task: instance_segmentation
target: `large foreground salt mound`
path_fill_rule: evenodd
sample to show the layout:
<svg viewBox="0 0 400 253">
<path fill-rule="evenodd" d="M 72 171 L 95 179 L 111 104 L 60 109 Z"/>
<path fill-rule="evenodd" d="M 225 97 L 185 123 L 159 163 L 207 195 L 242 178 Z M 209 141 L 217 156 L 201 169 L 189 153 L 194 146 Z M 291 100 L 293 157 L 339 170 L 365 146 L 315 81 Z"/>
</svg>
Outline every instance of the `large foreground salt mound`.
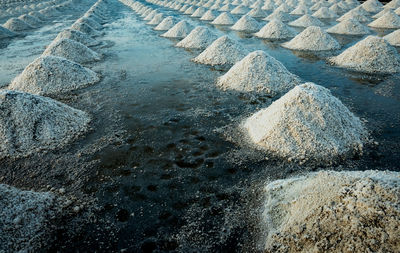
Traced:
<svg viewBox="0 0 400 253">
<path fill-rule="evenodd" d="M 171 38 L 183 38 L 187 36 L 190 32 L 192 28 L 192 26 L 187 22 L 183 20 L 179 22 L 171 28 L 165 33 L 160 36 Z"/>
<path fill-rule="evenodd" d="M 297 160 L 312 160 L 318 162 L 331 161 L 344 156 L 351 155 L 356 152 L 360 152 L 366 135 L 366 131 L 363 126 L 360 120 L 356 117 L 336 98 L 331 94 L 329 90 L 321 86 L 311 83 L 305 83 L 294 88 L 286 94 L 266 108 L 256 113 L 245 121 L 244 126 L 253 142 L 280 157 Z"/>
<path fill-rule="evenodd" d="M 99 78 L 95 72 L 76 63 L 60 57 L 48 56 L 40 57 L 26 67 L 22 73 L 13 80 L 8 89 L 13 90 L 17 90 L 45 96 L 54 95 L 71 91 L 84 87 L 99 81 Z"/>
<path fill-rule="evenodd" d="M 35 252 L 43 249 L 41 244 L 46 243 L 50 234 L 50 221 L 57 213 L 58 209 L 56 206 L 56 197 L 52 194 L 46 192 L 42 193 L 30 191 L 23 191 L 0 183 L 0 222 L 1 226 L 0 233 L 0 251 L 5 252 Z"/>
<path fill-rule="evenodd" d="M 329 50 L 336 50 L 341 48 L 340 44 L 332 37 L 318 26 L 310 26 L 291 40 L 288 42 L 282 44 L 282 46 L 289 49 L 298 50 L 320 51 Z"/>
<path fill-rule="evenodd" d="M 11 31 L 17 32 L 19 31 L 23 31 L 31 29 L 33 29 L 33 27 L 22 20 L 16 18 L 12 18 L 8 20 L 3 26 Z"/>
<path fill-rule="evenodd" d="M 43 150 L 50 150 L 59 149 L 75 139 L 80 135 L 88 130 L 88 125 L 90 121 L 89 115 L 84 112 L 75 109 L 51 99 L 27 93 L 5 90 L 0 90 L 0 103 L 1 107 L 0 114 L 0 159 L 7 157 L 16 158 L 29 155 L 33 153 L 37 153 Z"/>
<path fill-rule="evenodd" d="M 237 43 L 227 36 L 222 36 L 216 40 L 199 55 L 193 59 L 194 62 L 211 65 L 232 65 L 234 64 L 245 56 L 246 56 L 247 52 L 241 45 Z"/>
<path fill-rule="evenodd" d="M 293 30 L 281 21 L 276 19 L 273 19 L 263 27 L 258 32 L 254 34 L 256 37 L 268 39 L 282 39 L 291 38 L 295 36 L 297 34 Z"/>
<path fill-rule="evenodd" d="M 344 172 L 324 171 L 326 172 L 311 173 L 304 176 L 282 180 L 278 180 L 268 184 L 264 189 L 266 200 L 264 207 L 263 218 L 268 235 L 266 239 L 266 252 L 397 252 L 400 247 L 400 173 L 385 171 L 348 171 Z"/>
<path fill-rule="evenodd" d="M 330 59 L 331 62 L 341 67 L 348 68 L 357 71 L 371 73 L 393 73 L 400 72 L 400 56 L 394 47 L 388 44 L 388 42 L 381 38 L 374 36 L 368 36 L 368 37 L 357 43 L 343 52 L 339 55 Z"/>
<path fill-rule="evenodd" d="M 345 19 L 336 25 L 326 30 L 329 33 L 339 34 L 354 35 L 361 35 L 370 34 L 371 32 L 368 27 L 353 19 Z"/>
<path fill-rule="evenodd" d="M 256 51 L 249 54 L 244 58 L 235 64 L 228 72 L 218 79 L 217 84 L 219 86 L 223 89 L 229 89 L 244 92 L 258 92 L 273 95 L 280 93 L 286 92 L 295 86 L 301 83 L 300 78 L 288 71 L 285 66 L 274 58 L 263 51 Z"/>
<path fill-rule="evenodd" d="M 88 35 L 79 31 L 71 29 L 65 29 L 57 35 L 58 36 L 54 39 L 55 41 L 63 39 L 70 39 L 76 41 L 85 45 L 89 47 L 90 46 L 96 46 L 100 44 L 101 42 L 94 39 Z"/>
<path fill-rule="evenodd" d="M 217 36 L 206 27 L 198 26 L 200 27 L 197 27 L 189 33 L 190 34 L 183 39 L 183 40 L 176 44 L 177 47 L 190 48 L 200 49 L 204 49 L 210 45 L 213 41 L 217 39 Z"/>
<path fill-rule="evenodd" d="M 51 43 L 42 54 L 44 56 L 49 55 L 62 57 L 75 62 L 80 63 L 86 63 L 100 60 L 101 59 L 100 55 L 95 52 L 86 46 L 76 41 L 68 39 L 59 39 L 61 40 L 56 40 Z"/>
</svg>

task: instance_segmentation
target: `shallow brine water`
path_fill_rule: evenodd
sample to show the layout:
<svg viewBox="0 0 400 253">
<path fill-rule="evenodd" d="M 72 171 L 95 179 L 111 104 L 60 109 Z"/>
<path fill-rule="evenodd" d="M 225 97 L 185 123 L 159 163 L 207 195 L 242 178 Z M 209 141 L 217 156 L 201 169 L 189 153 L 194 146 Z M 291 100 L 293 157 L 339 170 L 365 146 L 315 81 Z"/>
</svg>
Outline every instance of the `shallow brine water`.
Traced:
<svg viewBox="0 0 400 253">
<path fill-rule="evenodd" d="M 262 207 L 262 185 L 274 179 L 285 178 L 294 174 L 322 169 L 347 170 L 387 169 L 398 171 L 400 154 L 400 75 L 378 76 L 360 74 L 329 66 L 322 56 L 290 51 L 279 46 L 279 42 L 268 42 L 221 27 L 208 26 L 219 35 L 229 34 L 249 50 L 264 50 L 284 64 L 289 70 L 304 79 L 325 86 L 358 116 L 364 120 L 374 139 L 379 145 L 368 148 L 363 156 L 326 167 L 300 166 L 282 161 L 255 149 L 249 144 L 239 128 L 240 122 L 246 117 L 271 103 L 276 99 L 222 91 L 214 85 L 216 79 L 226 71 L 190 62 L 200 51 L 174 48 L 176 41 L 160 37 L 161 32 L 155 31 L 130 9 L 119 3 L 112 3 L 113 15 L 104 30 L 103 45 L 94 49 L 104 54 L 104 60 L 87 66 L 103 75 L 100 83 L 57 99 L 93 115 L 93 130 L 89 135 L 65 149 L 14 161 L 1 161 L 1 182 L 21 187 L 44 189 L 49 185 L 53 187 L 64 187 L 78 196 L 82 193 L 95 195 L 101 208 L 95 215 L 104 222 L 88 226 L 75 238 L 62 237 L 54 248 L 66 251 L 87 250 L 102 250 L 138 252 L 165 251 L 259 251 L 262 247 L 262 227 L 258 226 Z M 55 24 L 53 29 L 41 29 L 26 37 L 12 40 L 8 46 L 0 50 L 1 62 L 0 80 L 3 85 L 8 82 L 42 52 L 40 48 L 48 44 L 68 22 L 61 25 Z M 153 6 L 168 15 L 173 15 L 197 25 L 204 24 L 200 21 L 157 6 Z M 358 41 L 360 37 L 338 37 L 345 49 Z M 49 38 L 41 43 L 35 42 L 38 37 Z M 6 62 L 12 57 L 12 65 Z"/>
</svg>

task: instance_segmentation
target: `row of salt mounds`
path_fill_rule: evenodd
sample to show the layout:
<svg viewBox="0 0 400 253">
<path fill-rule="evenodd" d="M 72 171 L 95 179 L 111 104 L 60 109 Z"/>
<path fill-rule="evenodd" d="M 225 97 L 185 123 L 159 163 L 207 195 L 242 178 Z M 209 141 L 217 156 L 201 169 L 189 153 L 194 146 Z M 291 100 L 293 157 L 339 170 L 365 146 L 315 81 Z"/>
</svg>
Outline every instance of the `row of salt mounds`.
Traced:
<svg viewBox="0 0 400 253">
<path fill-rule="evenodd" d="M 268 39 L 277 39 L 277 40 L 281 39 L 285 39 L 294 37 L 297 33 L 289 27 L 278 19 L 273 19 L 263 27 L 258 32 L 254 34 L 256 37 Z"/>
<path fill-rule="evenodd" d="M 319 27 L 317 26 L 310 26 L 291 40 L 288 42 L 282 44 L 283 47 L 294 50 L 317 51 L 336 50 L 341 48 L 340 44 L 331 36 Z"/>
<path fill-rule="evenodd" d="M 8 29 L 1 26 L 0 27 L 0 39 L 13 37 L 17 35 L 16 34 Z"/>
<path fill-rule="evenodd" d="M 85 46 L 90 47 L 99 45 L 101 42 L 96 40 L 92 38 L 88 35 L 79 31 L 71 29 L 65 29 L 57 35 L 57 37 L 53 40 L 56 41 L 63 39 L 68 39 L 73 40 L 85 45 Z"/>
<path fill-rule="evenodd" d="M 338 66 L 362 72 L 371 73 L 395 73 L 400 72 L 400 56 L 395 48 L 390 45 L 385 39 L 374 36 L 368 36 L 368 37 L 357 43 L 343 52 L 338 56 L 330 58 L 329 61 Z"/>
<path fill-rule="evenodd" d="M 61 148 L 75 139 L 79 136 L 87 131 L 90 118 L 88 114 L 82 111 L 75 109 L 51 99 L 27 93 L 5 90 L 0 90 L 0 160 L 6 157 L 15 158 L 22 157 L 45 150 L 53 150 Z"/>
<path fill-rule="evenodd" d="M 226 12 L 225 12 L 223 13 L 222 13 L 216 18 L 211 23 L 211 24 L 216 25 L 233 25 L 236 21 L 236 19 L 230 14 Z"/>
<path fill-rule="evenodd" d="M 393 12 L 394 11 L 389 11 L 389 12 L 369 24 L 368 25 L 368 26 L 376 28 L 388 28 L 393 29 L 400 28 L 400 17 Z"/>
<path fill-rule="evenodd" d="M 285 66 L 274 58 L 263 51 L 256 51 L 251 53 L 233 66 L 228 72 L 218 79 L 217 84 L 219 86 L 224 90 L 229 89 L 244 92 L 254 92 L 265 93 L 273 96 L 277 94 L 286 92 L 295 86 L 301 83 L 300 78 L 288 71 Z"/>
<path fill-rule="evenodd" d="M 72 91 L 95 83 L 100 80 L 95 72 L 76 63 L 60 57 L 48 56 L 40 57 L 26 67 L 23 72 L 12 81 L 8 88 L 11 90 L 17 90 L 39 95 L 49 96 Z"/>
<path fill-rule="evenodd" d="M 248 32 L 255 32 L 259 30 L 260 29 L 260 25 L 255 19 L 248 15 L 245 15 L 239 19 L 231 28 L 232 30 Z"/>
<path fill-rule="evenodd" d="M 192 29 L 192 26 L 187 22 L 183 20 L 179 22 L 165 33 L 161 35 L 162 37 L 175 38 L 184 38 L 189 34 Z"/>
<path fill-rule="evenodd" d="M 237 43 L 227 36 L 222 36 L 216 40 L 199 55 L 193 59 L 194 62 L 204 64 L 213 65 L 211 66 L 220 65 L 232 65 L 246 56 L 247 52 L 241 45 Z"/>
<path fill-rule="evenodd" d="M 8 20 L 3 26 L 4 27 L 11 31 L 16 32 L 24 31 L 28 30 L 33 29 L 33 27 L 24 21 L 20 19 L 16 18 L 12 18 Z"/>
<path fill-rule="evenodd" d="M 58 40 L 54 40 L 45 50 L 42 55 L 44 56 L 49 55 L 62 57 L 75 62 L 80 63 L 86 63 L 100 60 L 101 59 L 100 55 L 81 43 L 73 40 L 67 39 L 62 39 Z"/>
<path fill-rule="evenodd" d="M 275 181 L 268 184 L 264 189 L 266 200 L 264 206 L 263 218 L 267 234 L 265 252 L 398 252 L 400 245 L 400 172 L 380 171 L 349 171 L 343 172 L 325 171 L 323 172 L 311 173 L 304 176 Z"/>
<path fill-rule="evenodd" d="M 328 89 L 313 83 L 305 83 L 294 88 L 279 99 L 274 102 L 267 108 L 259 111 L 250 117 L 245 121 L 244 126 L 253 142 L 277 156 L 302 162 L 309 160 L 317 163 L 332 162 L 337 159 L 353 155 L 362 151 L 363 143 L 366 141 L 367 133 L 359 118 L 355 116 L 335 97 L 331 93 Z"/>
<path fill-rule="evenodd" d="M 354 35 L 363 35 L 370 34 L 371 32 L 368 27 L 353 19 L 345 19 L 336 25 L 326 30 L 329 33 L 337 34 Z"/>
<path fill-rule="evenodd" d="M 5 252 L 34 252 L 43 250 L 43 245 L 47 245 L 51 232 L 51 219 L 58 215 L 59 210 L 57 206 L 57 199 L 52 193 L 44 192 L 23 191 L 0 183 L 0 222 L 1 226 L 0 233 L 0 251 Z"/>
<path fill-rule="evenodd" d="M 397 30 L 383 37 L 387 42 L 388 40 L 388 43 L 394 46 L 396 46 L 400 47 L 400 29 L 398 30 Z"/>
<path fill-rule="evenodd" d="M 194 29 L 190 34 L 186 36 L 183 40 L 176 44 L 177 47 L 187 48 L 200 49 L 204 49 L 210 45 L 214 41 L 217 39 L 217 36 L 206 27 L 199 26 Z"/>
<path fill-rule="evenodd" d="M 173 17 L 171 16 L 169 16 L 165 18 L 153 29 L 155 30 L 162 31 L 166 31 L 173 27 L 176 23 L 176 19 Z"/>
<path fill-rule="evenodd" d="M 289 23 L 290 26 L 299 27 L 320 26 L 318 27 L 321 27 L 325 25 L 318 19 L 308 14 L 306 14 L 301 17 Z"/>
</svg>

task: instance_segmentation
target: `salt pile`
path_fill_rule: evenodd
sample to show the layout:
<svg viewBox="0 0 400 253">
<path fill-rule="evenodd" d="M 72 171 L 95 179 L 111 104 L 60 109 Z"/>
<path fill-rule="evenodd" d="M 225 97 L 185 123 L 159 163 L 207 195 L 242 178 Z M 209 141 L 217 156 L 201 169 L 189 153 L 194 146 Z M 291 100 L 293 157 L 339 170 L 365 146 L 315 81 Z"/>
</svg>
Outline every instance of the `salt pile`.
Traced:
<svg viewBox="0 0 400 253">
<path fill-rule="evenodd" d="M 395 48 L 389 45 L 388 42 L 381 38 L 374 36 L 368 36 L 368 37 L 357 43 L 343 52 L 339 55 L 330 59 L 331 62 L 341 67 L 348 68 L 357 71 L 371 73 L 393 73 L 400 72 L 400 56 Z"/>
<path fill-rule="evenodd" d="M 248 15 L 245 15 L 239 19 L 231 28 L 232 30 L 250 32 L 255 32 L 259 30 L 260 29 L 260 25 L 259 24 L 255 19 Z"/>
<path fill-rule="evenodd" d="M 52 193 L 44 192 L 42 193 L 30 191 L 23 191 L 0 183 L 0 222 L 1 226 L 0 233 L 0 251 L 5 252 L 34 252 L 43 250 L 43 244 L 47 243 L 49 239 L 51 231 L 50 225 L 50 221 L 57 213 L 58 208 L 56 202 L 56 198 Z"/>
<path fill-rule="evenodd" d="M 377 15 L 371 16 L 375 19 L 380 18 L 381 17 L 385 14 L 391 11 L 391 9 L 383 9 L 383 10 L 376 14 Z"/>
<path fill-rule="evenodd" d="M 289 13 L 292 15 L 300 15 L 309 14 L 310 12 L 308 7 L 304 4 L 305 5 L 300 5 L 297 7 L 291 12 Z"/>
<path fill-rule="evenodd" d="M 400 17 L 393 12 L 394 11 L 390 11 L 388 12 L 379 18 L 369 24 L 368 25 L 368 26 L 376 28 L 388 28 L 395 29 L 400 28 Z"/>
<path fill-rule="evenodd" d="M 218 79 L 217 84 L 220 87 L 225 90 L 234 90 L 242 92 L 256 92 L 265 93 L 273 96 L 279 93 L 286 92 L 301 82 L 300 78 L 288 71 L 285 66 L 274 58 L 263 51 L 256 51 L 249 54 L 244 58 L 235 64 L 228 72 Z"/>
<path fill-rule="evenodd" d="M 34 28 L 25 22 L 19 19 L 15 18 L 12 18 L 8 20 L 3 26 L 11 31 L 15 32 L 29 30 Z"/>
<path fill-rule="evenodd" d="M 199 55 L 192 60 L 198 63 L 212 65 L 212 66 L 217 65 L 232 65 L 247 55 L 247 51 L 239 44 L 234 41 L 227 36 L 222 36 L 216 40 Z"/>
<path fill-rule="evenodd" d="M 103 26 L 94 20 L 95 19 L 84 17 L 82 17 L 77 20 L 76 19 L 76 23 L 85 23 L 87 24 L 94 29 L 99 30 L 103 29 Z"/>
<path fill-rule="evenodd" d="M 256 7 L 258 8 L 253 8 L 252 10 L 247 13 L 247 15 L 248 15 L 255 18 L 263 18 L 267 16 L 267 13 L 260 8 L 262 7 Z"/>
<path fill-rule="evenodd" d="M 219 11 L 224 12 L 229 12 L 235 8 L 236 7 L 232 5 L 228 3 L 229 4 L 226 4 L 219 9 Z"/>
<path fill-rule="evenodd" d="M 86 63 L 100 60 L 101 59 L 100 55 L 95 52 L 86 46 L 76 41 L 68 39 L 59 39 L 61 40 L 53 41 L 46 49 L 42 55 L 44 56 L 49 55 L 62 57 L 75 62 L 80 63 Z"/>
<path fill-rule="evenodd" d="M 301 17 L 289 23 L 290 26 L 299 27 L 320 26 L 324 26 L 324 25 L 321 21 L 314 17 L 308 14 L 306 14 Z"/>
<path fill-rule="evenodd" d="M 0 159 L 7 157 L 16 158 L 25 156 L 45 150 L 51 150 L 58 149 L 69 143 L 88 130 L 88 125 L 90 121 L 90 116 L 86 113 L 75 109 L 51 99 L 27 93 L 5 90 L 0 90 L 0 102 L 2 110 L 0 110 Z"/>
<path fill-rule="evenodd" d="M 176 21 L 174 17 L 170 16 L 168 16 L 155 27 L 154 30 L 163 31 L 169 30 L 171 28 L 176 24 Z"/>
<path fill-rule="evenodd" d="M 208 11 L 204 13 L 204 14 L 200 19 L 200 20 L 205 21 L 212 21 L 218 16 L 218 12 L 217 12 L 213 10 L 208 10 Z"/>
<path fill-rule="evenodd" d="M 326 7 L 322 7 L 316 11 L 312 16 L 323 19 L 327 19 L 336 18 L 338 17 L 337 14 L 332 11 Z"/>
<path fill-rule="evenodd" d="M 40 13 L 36 11 L 32 11 L 28 13 L 30 15 L 37 18 L 42 21 L 45 21 L 46 19 L 46 17 Z"/>
<path fill-rule="evenodd" d="M 183 39 L 183 40 L 176 44 L 177 47 L 203 49 L 209 46 L 213 41 L 217 39 L 217 36 L 213 33 L 206 27 L 203 27 L 199 26 L 201 27 L 196 27 L 193 31 L 189 33 L 190 34 Z"/>
<path fill-rule="evenodd" d="M 361 35 L 370 34 L 371 32 L 368 27 L 362 24 L 356 20 L 350 19 L 345 19 L 336 25 L 326 30 L 329 33 L 339 34 L 354 35 Z"/>
<path fill-rule="evenodd" d="M 233 25 L 235 23 L 235 19 L 232 15 L 227 12 L 222 12 L 216 19 L 215 17 L 214 21 L 210 23 L 216 25 Z"/>
<path fill-rule="evenodd" d="M 181 21 L 179 22 L 165 33 L 160 36 L 174 38 L 183 38 L 187 36 L 190 32 L 192 29 L 191 25 L 189 24 L 185 21 Z"/>
<path fill-rule="evenodd" d="M 376 13 L 382 10 L 383 4 L 376 0 L 368 0 L 361 4 L 361 7 L 368 12 L 372 13 Z"/>
<path fill-rule="evenodd" d="M 39 19 L 30 15 L 26 14 L 20 16 L 17 18 L 25 22 L 31 26 L 34 27 L 39 27 L 42 23 Z"/>
<path fill-rule="evenodd" d="M 293 20 L 291 15 L 290 15 L 287 13 L 280 11 L 276 11 L 275 9 L 275 11 L 264 19 L 264 20 L 269 21 L 274 20 L 272 19 L 277 19 L 282 21 L 283 22 L 287 22 Z"/>
<path fill-rule="evenodd" d="M 5 28 L 1 26 L 0 27 L 0 39 L 12 37 L 16 35 L 16 34 L 6 28 Z"/>
<path fill-rule="evenodd" d="M 400 47 L 400 30 L 397 30 L 383 37 L 387 42 L 393 46 L 397 46 Z"/>
<path fill-rule="evenodd" d="M 101 33 L 90 26 L 88 24 L 84 23 L 74 23 L 71 27 L 71 29 L 76 30 L 89 35 L 94 36 L 100 36 L 101 34 Z"/>
<path fill-rule="evenodd" d="M 323 30 L 319 27 L 315 26 L 310 26 L 291 40 L 288 42 L 282 44 L 282 46 L 289 49 L 298 50 L 318 51 L 331 50 L 336 50 L 341 48 L 340 44 L 336 40 Z"/>
<path fill-rule="evenodd" d="M 338 19 L 336 20 L 338 21 L 342 21 L 346 19 L 354 19 L 360 22 L 371 22 L 371 18 L 368 17 L 364 15 L 355 9 L 354 9 L 352 10 L 351 10 L 346 13 Z"/>
<path fill-rule="evenodd" d="M 342 172 L 325 171 L 314 173 L 310 173 L 304 176 L 274 181 L 268 184 L 264 189 L 266 199 L 263 216 L 268 235 L 266 239 L 265 252 L 397 252 L 400 247 L 399 237 L 400 215 L 400 176 L 399 172 L 381 171 L 346 171 Z"/>
<path fill-rule="evenodd" d="M 201 7 L 200 7 L 190 16 L 193 17 L 200 18 L 205 14 L 206 10 L 205 8 Z"/>
<path fill-rule="evenodd" d="M 57 37 L 53 40 L 60 40 L 65 38 L 66 39 L 70 39 L 76 41 L 85 45 L 89 47 L 92 46 L 96 46 L 100 44 L 100 41 L 95 40 L 86 34 L 76 30 L 70 29 L 65 29 L 57 35 Z"/>
<path fill-rule="evenodd" d="M 40 57 L 26 67 L 23 72 L 12 81 L 8 88 L 10 90 L 15 90 L 32 93 L 33 94 L 46 96 L 59 94 L 72 91 L 95 83 L 100 80 L 95 72 L 76 63 L 60 57 L 48 56 Z"/>
<path fill-rule="evenodd" d="M 242 15 L 247 13 L 247 11 L 248 13 L 250 9 L 247 7 L 243 5 L 240 5 L 236 7 L 231 11 L 231 14 L 236 14 L 236 15 L 240 14 Z"/>
<path fill-rule="evenodd" d="M 400 0 L 393 0 L 389 2 L 385 5 L 384 6 L 385 9 L 395 9 L 400 7 Z"/>
<path fill-rule="evenodd" d="M 153 19 L 155 15 L 159 14 L 158 13 L 157 10 L 155 10 L 151 11 L 148 15 L 145 15 L 147 16 L 142 19 L 145 21 L 149 21 Z"/>
<path fill-rule="evenodd" d="M 164 18 L 163 14 L 161 13 L 160 13 L 156 15 L 146 24 L 151 25 L 158 25 Z"/>
<path fill-rule="evenodd" d="M 184 14 L 187 15 L 191 15 L 195 12 L 195 8 L 192 6 L 189 7 L 189 8 L 185 10 Z"/>
<path fill-rule="evenodd" d="M 262 28 L 259 32 L 255 33 L 255 36 L 260 38 L 271 39 L 283 39 L 290 38 L 294 37 L 296 33 L 281 21 L 276 19 L 274 19 L 271 21 Z"/>
<path fill-rule="evenodd" d="M 336 98 L 331 94 L 329 90 L 321 86 L 311 83 L 305 83 L 294 88 L 279 99 L 274 102 L 267 108 L 259 111 L 250 117 L 245 121 L 244 126 L 253 142 L 277 156 L 298 161 L 312 160 L 318 162 L 332 161 L 345 156 L 360 152 L 366 137 L 366 132 L 360 120 L 356 117 Z"/>
</svg>

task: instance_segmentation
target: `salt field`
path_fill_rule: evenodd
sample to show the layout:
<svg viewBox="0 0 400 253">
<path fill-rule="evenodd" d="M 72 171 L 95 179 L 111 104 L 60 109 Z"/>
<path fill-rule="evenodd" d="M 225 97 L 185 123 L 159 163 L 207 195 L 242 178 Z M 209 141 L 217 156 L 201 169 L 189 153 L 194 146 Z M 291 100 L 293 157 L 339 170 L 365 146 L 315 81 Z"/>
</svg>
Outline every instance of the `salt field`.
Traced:
<svg viewBox="0 0 400 253">
<path fill-rule="evenodd" d="M 311 0 L 21 0 L 0 0 L 0 200 L 0 252 L 327 252 L 399 252 L 400 160 L 400 1 Z"/>
</svg>

